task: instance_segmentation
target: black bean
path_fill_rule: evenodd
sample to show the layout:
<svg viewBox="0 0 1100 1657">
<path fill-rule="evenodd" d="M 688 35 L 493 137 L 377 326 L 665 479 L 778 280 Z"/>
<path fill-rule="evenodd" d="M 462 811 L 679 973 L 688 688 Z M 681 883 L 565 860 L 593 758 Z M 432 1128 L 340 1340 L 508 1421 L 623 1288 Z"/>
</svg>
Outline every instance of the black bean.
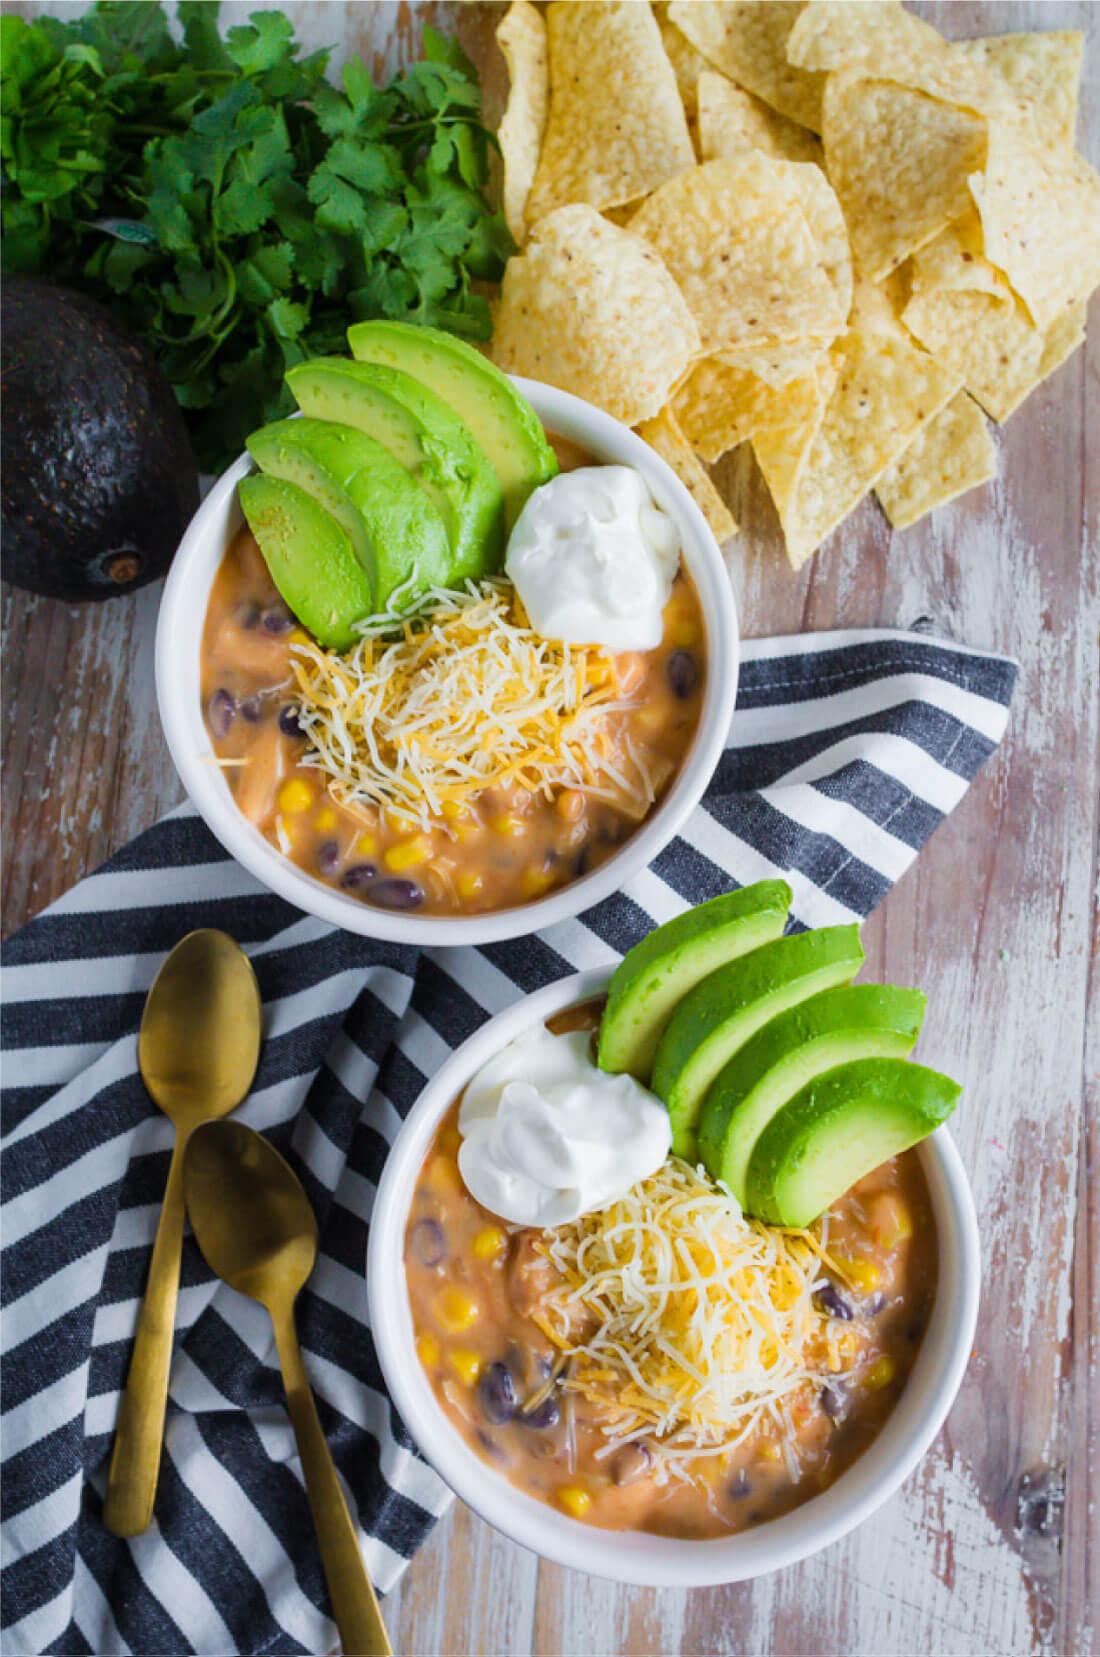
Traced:
<svg viewBox="0 0 1100 1657">
<path fill-rule="evenodd" d="M 337 841 L 329 839 L 321 843 L 318 850 L 318 867 L 320 872 L 325 875 L 329 875 L 335 872 L 340 860 L 340 847 Z"/>
<path fill-rule="evenodd" d="M 846 1409 L 846 1395 L 843 1388 L 834 1384 L 827 1384 L 820 1390 L 819 1401 L 824 1412 L 831 1420 L 836 1421 L 842 1418 Z"/>
<path fill-rule="evenodd" d="M 560 1408 L 554 1396 L 550 1393 L 535 1409 L 528 1411 L 520 1411 L 515 1419 L 523 1425 L 537 1431 L 545 1430 L 556 1426 L 560 1419 Z"/>
<path fill-rule="evenodd" d="M 353 865 L 345 870 L 341 878 L 341 885 L 350 890 L 359 890 L 367 886 L 376 877 L 377 869 L 373 864 L 363 863 Z"/>
<path fill-rule="evenodd" d="M 428 1267 L 434 1267 L 442 1262 L 446 1254 L 445 1236 L 442 1228 L 435 1220 L 425 1219 L 417 1222 L 412 1231 L 410 1241 L 413 1252 L 419 1262 Z"/>
<path fill-rule="evenodd" d="M 250 723 L 256 723 L 260 721 L 263 710 L 260 696 L 252 696 L 242 701 L 239 710 L 243 718 Z"/>
<path fill-rule="evenodd" d="M 581 849 L 574 862 L 574 878 L 580 878 L 587 872 L 589 865 L 589 849 L 586 844 Z"/>
<path fill-rule="evenodd" d="M 413 881 L 397 878 L 385 878 L 370 887 L 366 895 L 371 903 L 381 907 L 397 910 L 407 910 L 419 907 L 425 899 L 423 889 Z"/>
<path fill-rule="evenodd" d="M 279 720 L 279 729 L 285 735 L 292 738 L 303 738 L 305 733 L 299 721 L 299 710 L 295 705 L 289 704 L 280 709 Z"/>
<path fill-rule="evenodd" d="M 653 1462 L 652 1454 L 647 1445 L 637 1442 L 625 1446 L 614 1457 L 611 1470 L 613 1482 L 619 1486 L 628 1485 L 647 1475 L 651 1470 Z"/>
<path fill-rule="evenodd" d="M 210 700 L 208 708 L 208 721 L 215 737 L 225 738 L 233 723 L 236 712 L 236 703 L 234 697 L 222 687 L 216 691 Z"/>
<path fill-rule="evenodd" d="M 482 1413 L 491 1425 L 501 1425 L 512 1419 L 516 1406 L 516 1392 L 511 1372 L 506 1364 L 498 1361 L 491 1364 L 482 1376 L 478 1384 L 478 1400 Z"/>
<path fill-rule="evenodd" d="M 263 630 L 272 635 L 279 635 L 290 630 L 294 624 L 293 618 L 285 608 L 273 607 L 264 611 L 262 617 Z"/>
<path fill-rule="evenodd" d="M 688 650 L 680 649 L 673 652 L 667 660 L 666 673 L 669 684 L 675 696 L 680 699 L 689 699 L 695 691 L 698 683 L 699 673 L 698 664 L 694 655 Z"/>
<path fill-rule="evenodd" d="M 730 1497 L 734 1499 L 742 1499 L 750 1493 L 751 1485 L 746 1469 L 741 1468 L 733 1477 L 730 1483 L 729 1490 Z"/>
<path fill-rule="evenodd" d="M 814 1291 L 813 1299 L 818 1309 L 833 1318 L 850 1321 L 852 1317 L 852 1309 L 833 1283 L 826 1281 Z"/>
<path fill-rule="evenodd" d="M 239 623 L 243 630 L 252 630 L 259 624 L 261 616 L 260 606 L 254 601 L 249 600 L 240 609 Z"/>
</svg>

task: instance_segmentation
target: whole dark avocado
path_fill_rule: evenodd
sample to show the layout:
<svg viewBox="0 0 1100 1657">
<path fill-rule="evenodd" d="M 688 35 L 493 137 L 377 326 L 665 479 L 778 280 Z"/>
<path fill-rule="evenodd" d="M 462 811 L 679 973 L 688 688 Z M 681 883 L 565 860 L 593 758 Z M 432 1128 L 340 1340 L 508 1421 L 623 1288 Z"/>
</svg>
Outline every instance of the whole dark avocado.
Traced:
<svg viewBox="0 0 1100 1657">
<path fill-rule="evenodd" d="M 78 293 L 34 277 L 11 276 L 3 284 L 0 376 L 3 400 L 0 440 L 3 577 L 20 587 L 68 600 L 100 600 L 138 587 L 164 573 L 199 500 L 198 471 L 184 422 L 169 382 L 147 348 L 100 305 Z"/>
</svg>

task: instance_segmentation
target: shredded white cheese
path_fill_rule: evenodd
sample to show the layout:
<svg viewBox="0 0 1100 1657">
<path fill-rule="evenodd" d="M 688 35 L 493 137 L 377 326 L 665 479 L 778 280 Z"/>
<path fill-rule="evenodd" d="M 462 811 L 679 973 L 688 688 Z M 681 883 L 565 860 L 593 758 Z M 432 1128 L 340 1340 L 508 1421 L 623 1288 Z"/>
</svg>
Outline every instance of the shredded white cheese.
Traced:
<svg viewBox="0 0 1100 1657">
<path fill-rule="evenodd" d="M 562 1382 L 600 1408 L 608 1443 L 601 1456 L 642 1435 L 657 1452 L 659 1476 L 687 1476 L 690 1461 L 731 1451 L 771 1417 L 786 1444 L 791 1436 L 787 1406 L 800 1393 L 818 1385 L 843 1347 L 859 1344 L 859 1334 L 819 1311 L 811 1297 L 821 1281 L 822 1244 L 809 1232 L 784 1230 L 745 1218 L 729 1191 L 676 1157 L 609 1206 L 541 1234 L 538 1248 L 557 1269 L 560 1281 L 541 1300 L 535 1319 L 571 1361 Z"/>
<path fill-rule="evenodd" d="M 549 797 L 568 787 L 607 800 L 636 818 L 644 815 L 655 798 L 655 781 L 616 718 L 634 705 L 620 693 L 613 654 L 601 647 L 568 645 L 547 640 L 533 631 L 510 582 L 489 579 L 460 592 L 434 589 L 415 618 L 382 617 L 363 625 L 363 641 L 344 657 L 308 641 L 294 643 L 292 661 L 301 703 L 300 722 L 312 745 L 303 763 L 317 765 L 329 775 L 331 792 L 342 804 L 389 808 L 427 828 L 447 806 L 460 808 L 486 788 L 514 786 Z"/>
</svg>

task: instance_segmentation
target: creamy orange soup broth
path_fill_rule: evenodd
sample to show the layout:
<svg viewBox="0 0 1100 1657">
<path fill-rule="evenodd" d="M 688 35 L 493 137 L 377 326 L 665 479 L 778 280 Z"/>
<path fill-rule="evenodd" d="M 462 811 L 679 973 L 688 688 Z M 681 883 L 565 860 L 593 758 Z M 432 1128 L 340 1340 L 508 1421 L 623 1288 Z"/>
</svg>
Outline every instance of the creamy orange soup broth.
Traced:
<svg viewBox="0 0 1100 1657">
<path fill-rule="evenodd" d="M 206 727 L 238 808 L 275 846 L 312 877 L 379 907 L 439 915 L 480 913 L 524 904 L 589 872 L 606 860 L 640 826 L 637 812 L 567 787 L 546 796 L 515 785 L 482 791 L 457 820 L 440 817 L 426 830 L 367 806 L 342 804 L 333 797 L 325 771 L 306 763 L 308 745 L 297 722 L 291 645 L 305 638 L 274 586 L 255 540 L 246 527 L 238 534 L 221 563 L 210 592 L 201 645 L 201 691 Z M 613 658 L 616 681 L 627 710 L 607 716 L 609 733 L 620 750 L 630 746 L 650 774 L 658 801 L 669 786 L 697 731 L 705 683 L 704 627 L 695 587 L 682 565 L 663 616 L 663 641 L 653 652 L 622 652 Z M 582 457 L 561 445 L 562 465 L 579 464 Z"/>
<path fill-rule="evenodd" d="M 769 1419 L 731 1454 L 698 1458 L 689 1481 L 658 1482 L 651 1450 L 644 1439 L 607 1455 L 600 1410 L 563 1385 L 562 1357 L 532 1317 L 555 1269 L 532 1245 L 539 1233 L 505 1223 L 481 1207 L 466 1190 L 457 1167 L 458 1100 L 440 1125 L 414 1191 L 405 1238 L 406 1276 L 419 1357 L 441 1408 L 475 1453 L 522 1490 L 600 1528 L 641 1530 L 676 1537 L 716 1538 L 775 1518 L 823 1490 L 871 1444 L 891 1412 L 913 1367 L 931 1311 L 937 1279 L 937 1246 L 929 1191 L 915 1150 L 886 1163 L 852 1188 L 828 1213 L 828 1250 L 847 1277 L 819 1291 L 818 1306 L 859 1334 L 858 1357 L 811 1396 L 797 1395 L 787 1409 L 792 1431 L 785 1437 Z M 585 1008 L 549 1022 L 554 1029 L 596 1027 L 596 1009 Z"/>
</svg>

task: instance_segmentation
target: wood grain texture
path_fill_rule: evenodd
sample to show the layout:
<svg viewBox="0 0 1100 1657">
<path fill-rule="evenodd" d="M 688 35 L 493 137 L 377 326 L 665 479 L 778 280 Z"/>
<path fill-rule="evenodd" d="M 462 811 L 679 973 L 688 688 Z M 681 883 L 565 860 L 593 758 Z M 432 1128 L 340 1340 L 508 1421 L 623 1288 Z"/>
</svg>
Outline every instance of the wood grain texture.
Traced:
<svg viewBox="0 0 1100 1657">
<path fill-rule="evenodd" d="M 629 1589 L 539 1563 L 456 1504 L 413 1562 L 387 1609 L 397 1650 L 425 1654 L 747 1654 L 909 1657 L 1100 1657 L 1100 1540 L 1097 1535 L 1100 1259 L 1099 1201 L 1100 923 L 1095 904 L 1100 796 L 1100 456 L 1100 310 L 1094 301 L 1090 342 L 998 432 L 1000 480 L 896 537 L 870 500 L 798 577 L 784 566 L 767 492 L 749 467 L 734 460 L 723 475 L 744 530 L 729 559 L 745 633 L 759 635 L 850 625 L 917 625 L 1016 656 L 1022 667 L 1007 738 L 998 755 L 865 929 L 869 976 L 922 984 L 932 999 L 920 1053 L 968 1083 L 955 1130 L 974 1188 L 987 1255 L 974 1360 L 944 1431 L 918 1471 L 871 1523 L 813 1560 L 759 1582 L 690 1593 Z M 4 660 L 3 923 L 9 931 L 180 797 L 155 717 L 151 664 L 157 588 L 97 609 L 6 595 Z M 420 19 L 455 26 L 485 72 L 491 105 L 499 106 L 504 73 L 491 36 L 499 8 L 477 4 L 298 4 L 284 7 L 310 45 L 340 41 L 385 74 L 416 49 Z M 1100 156 L 1100 9 L 1089 4 L 961 0 L 915 8 L 954 38 L 1028 28 L 1080 28 L 1087 34 L 1080 139 L 1094 166 Z M 223 13 L 235 22 L 251 8 L 236 0 Z"/>
</svg>

